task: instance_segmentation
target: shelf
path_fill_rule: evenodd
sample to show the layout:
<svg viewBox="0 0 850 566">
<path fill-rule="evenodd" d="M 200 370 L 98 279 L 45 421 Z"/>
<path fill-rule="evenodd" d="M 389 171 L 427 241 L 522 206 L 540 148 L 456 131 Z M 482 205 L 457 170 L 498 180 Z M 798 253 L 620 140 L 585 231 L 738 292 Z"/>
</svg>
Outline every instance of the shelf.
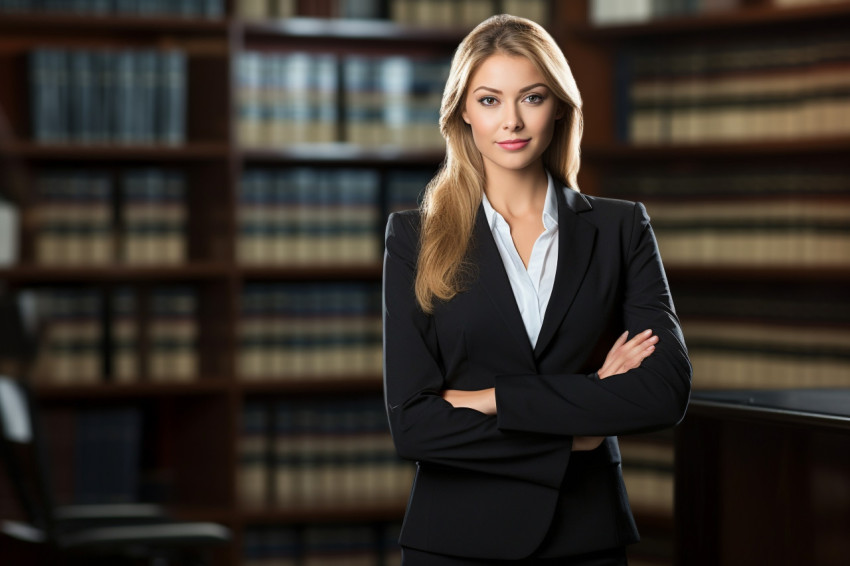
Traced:
<svg viewBox="0 0 850 566">
<path fill-rule="evenodd" d="M 178 161 L 220 160 L 231 155 L 227 143 L 191 142 L 181 146 L 113 144 L 105 145 L 87 145 L 79 143 L 57 144 L 43 144 L 31 142 L 16 142 L 0 146 L 0 155 L 5 154 L 22 159 L 35 160 L 104 161 L 137 161 L 154 160 L 158 162 L 167 161 Z"/>
<path fill-rule="evenodd" d="M 692 144 L 631 145 L 624 143 L 618 143 L 602 145 L 587 145 L 582 148 L 582 156 L 585 161 L 591 163 L 603 162 L 611 160 L 640 162 L 645 161 L 671 161 L 683 159 L 697 159 L 724 158 L 749 159 L 762 156 L 777 157 L 817 157 L 829 154 L 840 156 L 850 152 L 850 137 L 836 137 L 797 141 L 768 141 Z"/>
<path fill-rule="evenodd" d="M 445 30 L 403 26 L 387 20 L 341 19 L 332 19 L 297 17 L 295 18 L 261 21 L 244 21 L 237 24 L 246 38 L 287 38 L 329 40 L 359 40 L 388 42 L 445 44 L 453 47 L 462 40 L 469 30 L 464 28 Z"/>
<path fill-rule="evenodd" d="M 158 35 L 164 33 L 178 33 L 188 35 L 204 35 L 214 33 L 224 33 L 228 28 L 228 23 L 225 19 L 187 18 L 162 16 L 150 17 L 129 15 L 71 14 L 51 12 L 47 13 L 0 13 L 0 31 L 13 32 L 24 29 L 29 33 L 44 32 L 61 32 L 68 35 L 86 35 L 99 32 L 112 33 L 117 31 L 142 33 L 146 35 Z"/>
<path fill-rule="evenodd" d="M 371 377 L 357 378 L 289 378 L 258 380 L 240 380 L 238 387 L 247 395 L 261 394 L 302 394 L 306 395 L 319 394 L 378 393 L 382 391 L 383 383 L 381 375 Z"/>
<path fill-rule="evenodd" d="M 259 281 L 323 281 L 381 281 L 382 267 L 379 263 L 374 265 L 354 266 L 295 266 L 243 267 L 238 270 L 244 280 Z"/>
<path fill-rule="evenodd" d="M 219 279 L 230 276 L 233 272 L 231 266 L 225 263 L 192 263 L 172 266 L 124 266 L 120 265 L 94 266 L 81 265 L 77 266 L 48 266 L 26 265 L 0 269 L 0 280 L 21 284 L 32 283 L 94 283 L 117 282 L 131 283 L 144 282 L 198 281 Z"/>
<path fill-rule="evenodd" d="M 639 528 L 644 528 L 659 531 L 667 531 L 672 532 L 674 528 L 674 518 L 671 511 L 654 508 L 636 506 L 632 506 L 632 510 Z"/>
<path fill-rule="evenodd" d="M 685 282 L 740 281 L 764 281 L 768 283 L 774 283 L 811 282 L 815 283 L 836 282 L 850 282 L 850 266 L 844 267 L 812 266 L 767 266 L 735 267 L 713 266 L 689 267 L 669 265 L 666 268 L 668 278 L 674 282 Z"/>
<path fill-rule="evenodd" d="M 143 382 L 123 384 L 109 383 L 102 383 L 86 385 L 71 385 L 35 384 L 34 389 L 38 398 L 44 400 L 91 400 L 133 398 L 183 396 L 216 395 L 229 391 L 232 383 L 223 379 L 215 379 L 201 378 L 190 382 L 180 383 L 165 383 Z"/>
<path fill-rule="evenodd" d="M 573 34 L 587 41 L 602 40 L 621 40 L 643 38 L 655 39 L 661 36 L 689 36 L 693 34 L 709 34 L 713 32 L 736 30 L 747 31 L 757 29 L 764 30 L 792 26 L 794 32 L 799 31 L 800 27 L 809 24 L 834 24 L 838 21 L 850 19 L 850 3 L 778 9 L 770 6 L 741 9 L 697 15 L 665 18 L 642 24 L 615 25 L 595 27 L 587 23 L 565 26 L 567 35 Z"/>
<path fill-rule="evenodd" d="M 254 510 L 245 510 L 240 513 L 242 522 L 246 524 L 270 524 L 325 523 L 335 522 L 344 523 L 364 523 L 382 521 L 401 521 L 404 515 L 404 501 L 394 504 L 390 503 L 382 505 L 374 503 L 348 507 L 343 505 L 338 505 L 323 507 L 317 505 L 301 508 Z"/>
<path fill-rule="evenodd" d="M 266 162 L 288 164 L 308 164 L 325 165 L 332 164 L 348 166 L 361 165 L 390 165 L 397 164 L 401 166 L 412 165 L 437 166 L 444 158 L 444 151 L 431 149 L 415 150 L 405 150 L 392 147 L 372 148 L 365 148 L 351 144 L 341 143 L 296 146 L 282 149 L 244 149 L 240 151 L 245 162 Z"/>
</svg>

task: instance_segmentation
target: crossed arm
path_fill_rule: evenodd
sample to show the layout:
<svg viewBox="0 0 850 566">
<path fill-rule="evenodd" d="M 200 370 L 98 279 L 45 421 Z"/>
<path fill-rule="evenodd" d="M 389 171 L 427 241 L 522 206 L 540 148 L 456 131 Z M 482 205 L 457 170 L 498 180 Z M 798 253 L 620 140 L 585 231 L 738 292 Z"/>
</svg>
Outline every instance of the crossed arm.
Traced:
<svg viewBox="0 0 850 566">
<path fill-rule="evenodd" d="M 624 373 L 640 366 L 641 362 L 653 352 L 658 341 L 658 337 L 649 329 L 638 334 L 628 341 L 628 331 L 624 332 L 617 340 L 608 353 L 602 366 L 597 373 L 600 379 Z M 497 415 L 497 409 L 495 387 L 481 390 L 469 391 L 448 389 L 441 392 L 441 396 L 455 408 L 469 408 L 488 415 Z M 600 445 L 605 437 L 591 436 L 575 436 L 573 442 L 573 451 L 593 450 Z"/>
</svg>

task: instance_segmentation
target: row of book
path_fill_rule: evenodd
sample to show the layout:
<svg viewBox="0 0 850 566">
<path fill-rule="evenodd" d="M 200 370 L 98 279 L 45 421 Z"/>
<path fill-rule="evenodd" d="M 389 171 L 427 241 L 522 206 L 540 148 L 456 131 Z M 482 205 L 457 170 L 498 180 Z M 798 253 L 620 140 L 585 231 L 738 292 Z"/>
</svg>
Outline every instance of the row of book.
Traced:
<svg viewBox="0 0 850 566">
<path fill-rule="evenodd" d="M 187 260 L 186 243 L 187 215 L 185 177 L 182 172 L 157 168 L 126 170 L 116 178 L 110 172 L 86 171 L 57 171 L 40 174 L 36 180 L 38 198 L 34 208 L 35 262 L 45 265 L 101 265 L 119 262 L 132 265 L 147 264 L 178 264 Z"/>
<path fill-rule="evenodd" d="M 741 0 L 590 0 L 588 10 L 589 23 L 595 26 L 624 25 L 633 25 L 642 24 L 665 18 L 699 16 L 719 12 L 740 9 L 742 5 L 746 3 Z"/>
<path fill-rule="evenodd" d="M 240 497 L 242 504 L 249 508 L 276 507 L 291 509 L 355 509 L 363 507 L 397 505 L 400 509 L 406 500 L 412 483 L 414 466 L 398 457 L 388 430 L 385 410 L 379 397 L 353 398 L 341 400 L 282 401 L 274 403 L 248 402 L 244 408 L 240 444 Z"/>
<path fill-rule="evenodd" d="M 349 566 L 401 566 L 401 551 L 398 541 L 401 525 L 397 522 L 368 525 L 313 525 L 301 528 L 281 526 L 251 527 L 245 531 L 241 563 L 245 566 Z"/>
<path fill-rule="evenodd" d="M 405 25 L 441 28 L 451 27 L 469 28 L 473 27 L 493 14 L 506 13 L 530 19 L 545 26 L 551 21 L 551 0 L 467 0 L 463 2 L 457 2 L 453 0 L 391 0 L 390 5 L 390 15 L 392 20 Z"/>
<path fill-rule="evenodd" d="M 665 263 L 672 266 L 718 265 L 741 266 L 850 266 L 850 203 L 849 199 L 774 198 L 770 200 L 689 201 L 684 203 L 655 201 L 646 203 Z"/>
<path fill-rule="evenodd" d="M 241 264 L 306 264 L 315 265 L 374 264 L 380 261 L 381 247 L 378 237 L 381 213 L 379 171 L 371 169 L 319 169 L 302 167 L 282 170 L 248 170 L 243 175 L 240 195 L 238 256 Z"/>
<path fill-rule="evenodd" d="M 341 283 L 321 285 L 297 284 L 255 284 L 246 286 L 242 295 L 242 312 L 239 334 L 239 377 L 245 380 L 298 380 L 378 378 L 382 371 L 382 327 L 380 315 L 380 290 L 376 284 Z"/>
<path fill-rule="evenodd" d="M 403 25 L 439 28 L 471 28 L 493 14 L 507 13 L 531 19 L 545 26 L 551 21 L 551 0 L 466 0 L 462 2 L 455 0 L 337 0 L 331 7 L 331 16 L 348 19 L 388 19 Z M 297 0 L 239 0 L 236 5 L 237 14 L 241 19 L 252 20 L 277 19 L 317 15 L 300 10 Z"/>
<path fill-rule="evenodd" d="M 192 17 L 219 18 L 223 16 L 224 10 L 224 0 L 0 0 L 0 12 L 12 13 L 47 12 L 87 15 L 108 15 L 169 16 Z"/>
<path fill-rule="evenodd" d="M 683 326 L 694 371 L 694 386 L 703 389 L 730 388 L 793 388 L 850 387 L 850 331 L 845 324 L 840 326 L 793 323 L 767 323 L 755 321 L 736 321 L 733 325 L 725 320 L 684 319 Z"/>
<path fill-rule="evenodd" d="M 637 513 L 648 512 L 658 516 L 673 517 L 674 489 L 674 456 L 672 430 L 648 435 L 632 435 L 619 438 L 623 476 L 631 506 Z"/>
<path fill-rule="evenodd" d="M 658 48 L 629 49 L 619 52 L 616 73 L 617 118 L 619 134 L 623 140 L 637 144 L 672 143 L 676 144 L 789 139 L 850 134 L 850 85 L 844 67 L 850 58 L 850 46 L 843 37 L 824 34 L 819 36 L 798 36 L 780 41 L 749 40 L 710 46 L 682 46 L 674 51 Z"/>
<path fill-rule="evenodd" d="M 383 245 L 383 213 L 417 208 L 422 194 L 432 175 L 430 170 L 391 170 L 384 173 L 376 169 L 323 169 L 301 167 L 288 169 L 250 169 L 243 174 L 240 192 L 240 203 L 238 215 L 239 235 L 237 250 L 238 262 L 247 265 L 373 265 L 380 262 Z M 386 186 L 383 198 L 381 186 Z"/>
<path fill-rule="evenodd" d="M 183 143 L 186 137 L 187 59 L 185 52 L 177 49 L 126 49 L 98 50 L 41 48 L 32 51 L 29 58 L 29 76 L 32 102 L 31 111 L 33 139 L 41 143 L 122 144 L 153 144 L 176 145 Z"/>
<path fill-rule="evenodd" d="M 436 149 L 445 146 L 437 126 L 440 101 L 448 70 L 448 61 L 444 59 L 415 59 L 401 56 L 381 57 L 350 55 L 341 59 L 331 54 L 290 53 L 274 54 L 248 52 L 240 55 L 237 61 L 238 128 L 240 143 L 247 147 L 287 146 L 308 143 L 346 142 L 368 147 L 391 145 L 397 149 Z"/>
<path fill-rule="evenodd" d="M 156 287 L 149 293 L 149 313 L 139 313 L 141 300 L 138 292 L 131 288 L 120 287 L 107 294 L 98 290 L 82 288 L 46 289 L 32 291 L 37 307 L 40 330 L 35 375 L 39 382 L 57 385 L 75 385 L 107 382 L 130 383 L 144 379 L 161 382 L 183 382 L 197 378 L 199 363 L 197 350 L 198 328 L 196 317 L 197 299 L 194 289 L 183 287 Z M 146 324 L 140 324 L 142 315 L 146 315 Z"/>
<path fill-rule="evenodd" d="M 141 455 L 144 415 L 139 407 L 117 405 L 109 407 L 91 408 L 81 411 L 70 408 L 55 409 L 44 413 L 43 422 L 50 450 L 50 481 L 58 504 L 106 504 L 131 503 L 140 501 L 143 481 Z"/>
</svg>

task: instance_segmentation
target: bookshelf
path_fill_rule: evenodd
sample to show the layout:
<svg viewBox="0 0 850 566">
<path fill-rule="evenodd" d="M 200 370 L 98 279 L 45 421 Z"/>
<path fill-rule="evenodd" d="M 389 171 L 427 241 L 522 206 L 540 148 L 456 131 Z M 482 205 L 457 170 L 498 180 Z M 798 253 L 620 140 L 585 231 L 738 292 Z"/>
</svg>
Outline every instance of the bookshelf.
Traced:
<svg viewBox="0 0 850 566">
<path fill-rule="evenodd" d="M 635 138 L 635 112 L 658 110 L 674 124 L 679 109 L 707 113 L 712 104 L 733 113 L 738 105 L 760 112 L 781 94 L 789 116 L 808 104 L 813 116 L 825 109 L 812 77 L 846 67 L 846 54 L 832 58 L 817 54 L 833 34 L 845 31 L 850 20 L 850 2 L 784 2 L 777 0 L 689 3 L 653 3 L 651 9 L 726 7 L 718 10 L 684 14 L 630 14 L 631 22 L 608 12 L 608 24 L 593 24 L 594 10 L 607 1 L 558 3 L 559 38 L 583 93 L 585 122 L 582 169 L 578 180 L 584 192 L 644 202 L 651 217 L 694 365 L 695 389 L 850 386 L 850 367 L 845 363 L 850 349 L 850 309 L 845 292 L 850 254 L 842 246 L 848 236 L 846 215 L 839 213 L 835 231 L 829 230 L 828 214 L 804 212 L 808 205 L 834 211 L 850 204 L 850 178 L 843 157 L 850 146 L 850 131 L 841 128 L 850 114 L 839 105 L 848 100 L 844 90 L 822 131 L 802 121 L 782 132 L 755 136 L 756 128 L 719 140 L 698 131 L 683 137 Z M 626 478 L 643 541 L 631 550 L 630 563 L 662 565 L 673 564 L 673 439 L 662 434 L 620 438 Z M 736 53 L 745 59 L 760 48 L 774 54 L 773 61 L 762 60 L 736 75 L 721 64 L 718 54 Z M 634 62 L 644 55 L 662 64 L 692 55 L 690 66 L 641 78 Z M 711 99 L 709 83 L 743 85 L 747 72 L 758 79 L 736 100 Z M 792 35 L 808 38 L 806 45 L 790 49 L 799 59 L 793 64 L 773 50 Z M 813 345 L 798 347 L 781 338 L 790 327 L 815 340 Z M 649 83 L 671 96 L 639 105 Z M 787 206 L 784 222 L 765 222 L 765 213 Z M 829 233 L 831 238 L 798 253 L 794 246 Z M 818 254 L 832 245 L 840 246 L 835 257 L 818 259 Z M 702 233 L 688 232 L 683 223 L 700 220 Z M 788 79 L 780 88 L 765 87 L 772 76 Z M 740 218 L 737 234 L 723 224 L 731 218 Z M 687 235 L 686 253 L 680 258 L 675 246 Z M 634 494 L 662 490 L 659 499 Z M 692 96 L 690 107 L 673 93 Z M 736 336 L 722 345 L 721 335 Z M 721 210 L 710 223 L 701 221 Z M 749 102 L 762 95 L 762 104 Z M 696 262 L 700 251 L 707 259 Z M 771 245 L 780 249 L 769 256 Z M 795 181 L 802 174 L 809 182 Z"/>
<path fill-rule="evenodd" d="M 240 488 L 246 407 L 292 400 L 371 399 L 380 404 L 381 374 L 347 377 L 328 372 L 301 379 L 273 378 L 268 374 L 246 381 L 239 370 L 246 290 L 310 284 L 320 289 L 351 285 L 379 285 L 381 263 L 245 263 L 238 260 L 242 187 L 245 172 L 304 168 L 339 173 L 348 170 L 370 171 L 378 178 L 377 218 L 416 196 L 394 201 L 394 183 L 399 171 L 433 172 L 443 157 L 439 148 L 349 143 L 345 117 L 352 99 L 342 86 L 345 58 L 354 55 L 373 60 L 395 56 L 428 61 L 448 58 L 467 30 L 462 26 L 429 27 L 383 20 L 350 20 L 326 17 L 337 13 L 336 2 L 292 2 L 303 17 L 242 21 L 236 1 L 227 1 L 222 16 L 211 18 L 109 14 L 96 16 L 53 13 L 0 13 L 0 102 L 10 126 L 11 139 L 0 139 L 0 157 L 14 165 L 25 185 L 34 184 L 41 174 L 93 169 L 114 180 L 113 208 L 122 214 L 121 175 L 136 170 L 176 171 L 185 175 L 185 261 L 174 265 L 112 262 L 78 267 L 38 263 L 36 249 L 40 203 L 33 191 L 14 192 L 21 219 L 19 263 L 0 268 L 0 281 L 12 287 L 50 293 L 56 289 L 91 290 L 107 307 L 100 316 L 105 325 L 121 289 L 133 288 L 138 302 L 133 318 L 140 358 L 148 358 L 157 347 L 151 305 L 159 288 L 191 288 L 195 305 L 197 372 L 189 382 L 155 382 L 145 361 L 138 362 L 138 380 L 114 384 L 109 374 L 94 384 L 42 383 L 36 388 L 53 430 L 65 431 L 57 449 L 58 468 L 73 468 L 73 423 L 81 412 L 99 412 L 115 405 L 140 412 L 144 495 L 172 506 L 181 517 L 224 522 L 234 530 L 236 540 L 215 562 L 236 565 L 284 549 L 282 556 L 295 560 L 296 548 L 312 548 L 320 556 L 323 536 L 366 541 L 381 564 L 394 564 L 393 533 L 403 513 L 404 500 L 333 508 L 325 506 L 245 506 Z M 739 178 L 781 166 L 829 171 L 839 181 L 830 198 L 846 205 L 850 186 L 842 181 L 850 172 L 843 159 L 850 147 L 850 133 L 776 140 L 635 144 L 616 134 L 622 123 L 619 109 L 618 54 L 630 47 L 673 49 L 704 40 L 711 46 L 747 37 L 772 38 L 846 28 L 850 18 L 849 3 L 781 8 L 766 0 L 743 0 L 731 11 L 601 27 L 589 24 L 589 1 L 552 3 L 551 29 L 565 50 L 584 96 L 586 125 L 580 186 L 585 193 L 645 200 L 651 216 L 654 204 L 645 194 L 620 192 L 624 179 L 679 175 L 686 179 L 729 167 Z M 28 81 L 28 52 L 43 47 L 72 50 L 177 49 L 186 55 L 186 107 L 184 141 L 176 145 L 43 143 L 34 141 Z M 716 263 L 666 266 L 687 335 L 690 321 L 741 326 L 761 322 L 770 330 L 791 320 L 808 328 L 847 331 L 850 323 L 845 288 L 850 277 L 848 264 L 805 266 L 787 262 L 771 265 Z M 240 59 L 246 52 L 272 56 L 296 52 L 336 58 L 333 139 L 322 143 L 240 144 Z M 633 550 L 632 563 L 668 565 L 672 556 L 672 505 L 645 499 L 646 492 L 672 493 L 672 438 L 667 434 L 623 439 L 626 474 L 637 469 L 635 510 L 644 541 Z M 64 476 L 60 496 L 73 498 L 73 479 Z M 708 191 L 705 203 L 729 200 L 729 195 Z M 529 3 L 486 2 L 493 11 Z M 775 202 L 777 195 L 750 195 L 751 202 Z M 107 348 L 116 338 L 107 335 L 94 347 Z M 724 298 L 716 308 L 705 308 L 707 298 Z M 381 246 L 381 221 L 374 229 L 375 246 Z M 119 221 L 112 229 L 120 240 L 125 225 Z M 267 474 L 274 466 L 270 449 L 266 449 Z M 846 358 L 847 344 L 837 344 L 834 350 Z M 788 305 L 801 297 L 808 298 L 793 310 Z M 394 2 L 381 2 L 386 16 Z M 697 372 L 695 386 L 707 377 Z"/>
</svg>

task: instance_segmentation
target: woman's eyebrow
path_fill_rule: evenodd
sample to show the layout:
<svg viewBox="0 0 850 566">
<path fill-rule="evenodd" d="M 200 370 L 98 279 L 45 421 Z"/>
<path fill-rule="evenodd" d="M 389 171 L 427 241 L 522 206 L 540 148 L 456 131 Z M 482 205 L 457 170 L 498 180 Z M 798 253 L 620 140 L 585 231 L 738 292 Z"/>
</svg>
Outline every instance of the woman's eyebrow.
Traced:
<svg viewBox="0 0 850 566">
<path fill-rule="evenodd" d="M 536 83 L 522 88 L 517 92 L 523 93 L 538 87 L 548 88 L 547 84 L 541 83 Z M 474 93 L 480 90 L 486 90 L 498 94 L 502 94 L 502 91 L 491 87 L 485 86 L 479 86 L 472 92 Z"/>
</svg>

